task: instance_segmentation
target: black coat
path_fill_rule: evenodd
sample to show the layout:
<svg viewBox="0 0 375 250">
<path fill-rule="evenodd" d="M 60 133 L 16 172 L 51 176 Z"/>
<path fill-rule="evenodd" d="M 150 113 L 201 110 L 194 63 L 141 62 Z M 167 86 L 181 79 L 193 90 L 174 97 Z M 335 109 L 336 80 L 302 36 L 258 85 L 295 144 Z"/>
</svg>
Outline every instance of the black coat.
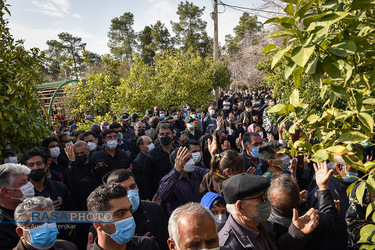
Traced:
<svg viewBox="0 0 375 250">
<path fill-rule="evenodd" d="M 12 249 L 17 246 L 18 242 L 20 238 L 16 232 L 17 225 L 15 224 L 14 219 L 14 210 L 12 210 L 6 209 L 0 206 L 0 224 L 1 222 L 0 231 L 0 249 L 9 250 L 7 249 Z"/>
<path fill-rule="evenodd" d="M 135 159 L 132 164 L 133 168 L 132 171 L 134 175 L 135 179 L 136 182 L 139 189 L 139 194 L 141 199 L 145 199 L 144 192 L 143 181 L 144 183 L 144 172 L 146 157 L 147 156 L 142 153 L 139 153 L 137 157 Z"/>
</svg>

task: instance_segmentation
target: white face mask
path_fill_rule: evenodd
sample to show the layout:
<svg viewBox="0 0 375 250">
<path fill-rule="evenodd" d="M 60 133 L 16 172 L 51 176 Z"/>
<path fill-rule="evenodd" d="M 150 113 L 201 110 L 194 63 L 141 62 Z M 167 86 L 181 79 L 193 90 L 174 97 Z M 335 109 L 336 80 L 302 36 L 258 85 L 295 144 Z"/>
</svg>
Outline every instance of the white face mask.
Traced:
<svg viewBox="0 0 375 250">
<path fill-rule="evenodd" d="M 195 163 L 196 163 L 200 162 L 201 158 L 201 156 L 200 152 L 195 152 L 191 154 L 193 155 L 192 156 Z"/>
<path fill-rule="evenodd" d="M 13 163 L 17 164 L 18 162 L 18 157 L 15 156 L 15 157 L 10 156 L 10 157 L 4 159 L 4 163 Z"/>
<path fill-rule="evenodd" d="M 71 145 L 73 146 L 73 142 L 69 141 L 71 142 L 65 143 L 65 147 L 70 144 Z"/>
<path fill-rule="evenodd" d="M 117 140 L 109 140 L 108 142 L 107 140 L 106 146 L 110 149 L 112 150 L 116 148 L 117 146 Z"/>
<path fill-rule="evenodd" d="M 51 148 L 50 151 L 51 157 L 55 158 L 59 156 L 60 154 L 60 148 L 58 147 L 53 147 L 55 148 Z"/>
<path fill-rule="evenodd" d="M 227 216 L 222 214 L 217 214 L 219 215 L 214 215 L 215 223 L 218 229 L 219 228 L 220 228 L 220 230 L 225 223 L 227 218 Z"/>
<path fill-rule="evenodd" d="M 187 124 L 188 129 L 193 129 L 195 126 L 196 125 L 192 122 L 188 123 Z"/>
<path fill-rule="evenodd" d="M 252 110 L 252 108 L 246 108 L 246 110 L 247 112 L 251 112 Z"/>
<path fill-rule="evenodd" d="M 148 147 L 148 151 L 150 151 L 155 148 L 155 145 L 152 143 L 147 146 Z"/>
<path fill-rule="evenodd" d="M 175 114 L 173 117 L 174 120 L 177 120 L 178 118 L 177 114 L 176 116 Z"/>
<path fill-rule="evenodd" d="M 28 198 L 30 198 L 34 197 L 35 193 L 33 184 L 29 181 L 28 182 L 28 183 L 24 185 L 19 188 L 8 188 L 11 189 L 18 189 L 22 192 L 23 196 L 19 198 L 13 197 L 10 198 L 17 199 L 23 201 Z"/>
<path fill-rule="evenodd" d="M 215 112 L 212 108 L 210 111 L 209 109 L 209 113 L 212 117 L 215 113 Z"/>
<path fill-rule="evenodd" d="M 277 166 L 284 171 L 288 168 L 291 163 L 291 160 L 289 156 L 287 155 L 285 156 L 280 159 L 283 162 L 279 165 Z"/>
<path fill-rule="evenodd" d="M 188 173 L 190 173 L 194 171 L 195 167 L 195 163 L 193 159 L 191 159 L 184 165 L 184 169 L 183 170 Z"/>
<path fill-rule="evenodd" d="M 191 114 L 191 117 L 194 119 L 196 119 L 197 115 L 195 114 Z"/>
<path fill-rule="evenodd" d="M 87 144 L 90 150 L 91 151 L 95 150 L 97 146 L 96 143 L 92 142 L 88 142 Z"/>
</svg>

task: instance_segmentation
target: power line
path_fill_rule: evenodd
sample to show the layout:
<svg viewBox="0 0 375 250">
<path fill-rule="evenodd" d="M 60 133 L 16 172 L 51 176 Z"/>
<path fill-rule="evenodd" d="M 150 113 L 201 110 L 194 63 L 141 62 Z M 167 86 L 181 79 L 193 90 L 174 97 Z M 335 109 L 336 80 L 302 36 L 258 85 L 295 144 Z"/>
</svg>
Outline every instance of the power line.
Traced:
<svg viewBox="0 0 375 250">
<path fill-rule="evenodd" d="M 247 10 L 259 12 L 263 12 L 273 14 L 278 14 L 282 15 L 283 13 L 272 11 L 259 9 L 244 7 L 234 5 L 230 5 L 225 3 L 220 0 L 218 1 L 220 2 L 219 5 L 220 5 L 231 8 L 236 10 L 246 12 L 242 10 Z"/>
</svg>

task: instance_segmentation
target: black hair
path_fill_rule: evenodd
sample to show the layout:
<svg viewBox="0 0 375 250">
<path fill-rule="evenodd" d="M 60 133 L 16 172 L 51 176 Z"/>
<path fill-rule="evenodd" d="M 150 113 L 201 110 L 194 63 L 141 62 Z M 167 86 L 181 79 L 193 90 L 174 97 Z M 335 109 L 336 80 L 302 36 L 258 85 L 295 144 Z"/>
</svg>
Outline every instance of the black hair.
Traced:
<svg viewBox="0 0 375 250">
<path fill-rule="evenodd" d="M 243 134 L 242 139 L 243 144 L 246 144 L 246 142 L 249 146 L 252 142 L 252 137 L 261 136 L 258 133 L 254 132 L 247 132 Z"/>
<path fill-rule="evenodd" d="M 131 177 L 133 177 L 133 179 L 135 179 L 133 174 L 131 170 L 127 169 L 119 169 L 112 171 L 108 176 L 106 182 L 107 184 L 114 183 L 119 183 L 127 180 Z"/>
<path fill-rule="evenodd" d="M 217 155 L 213 156 L 210 163 L 210 175 L 214 175 L 216 171 L 219 171 L 221 174 L 225 169 L 229 168 L 229 170 L 233 173 L 243 172 L 245 168 L 245 163 L 243 159 L 239 155 L 237 151 L 231 150 L 227 150 Z"/>
<path fill-rule="evenodd" d="M 93 131 L 89 130 L 91 131 L 87 131 L 83 134 L 83 138 L 88 137 L 86 136 L 92 135 L 94 138 L 98 138 L 97 134 Z"/>
<path fill-rule="evenodd" d="M 157 129 L 157 134 L 159 134 L 159 130 L 162 129 L 170 129 L 173 135 L 174 131 L 174 124 L 167 121 L 162 121 L 160 122 L 159 122 L 156 129 Z"/>
<path fill-rule="evenodd" d="M 244 106 L 252 106 L 252 104 L 251 100 L 247 99 L 246 99 L 244 103 Z"/>
<path fill-rule="evenodd" d="M 185 141 L 184 142 L 182 146 L 187 147 L 188 150 L 190 150 L 191 145 L 195 145 L 200 146 L 199 142 L 197 140 L 191 139 L 189 139 Z"/>
<path fill-rule="evenodd" d="M 58 134 L 58 138 L 61 143 L 63 137 L 69 136 L 70 137 L 68 134 L 60 134 L 59 136 Z"/>
<path fill-rule="evenodd" d="M 75 131 L 74 135 L 78 141 L 79 138 L 76 137 L 80 134 L 83 135 L 86 131 L 82 129 Z"/>
<path fill-rule="evenodd" d="M 219 197 L 216 199 L 215 199 L 211 206 L 211 207 L 215 205 L 218 206 L 226 207 L 226 203 L 225 200 Z"/>
<path fill-rule="evenodd" d="M 58 132 L 61 133 L 63 129 L 64 128 L 68 128 L 68 126 L 67 125 L 63 125 L 58 128 Z"/>
<path fill-rule="evenodd" d="M 111 129 L 108 129 L 104 130 L 102 134 L 102 138 L 105 139 L 108 134 L 112 133 L 116 133 L 117 135 L 117 132 L 115 130 Z"/>
<path fill-rule="evenodd" d="M 110 204 L 110 200 L 115 199 L 122 198 L 127 196 L 127 192 L 125 188 L 118 184 L 112 183 L 111 183 L 107 185 L 102 185 L 98 187 L 91 193 L 87 199 L 87 205 L 88 211 L 92 211 L 96 212 L 101 211 L 109 211 L 111 208 Z"/>
<path fill-rule="evenodd" d="M 60 141 L 58 137 L 53 135 L 54 136 L 50 136 L 46 138 L 42 141 L 42 145 L 43 147 L 48 148 L 49 144 L 54 141 L 56 141 L 58 144 L 59 142 Z"/>
<path fill-rule="evenodd" d="M 273 141 L 264 144 L 260 146 L 259 151 L 259 159 L 262 164 L 263 167 L 267 168 L 269 167 L 268 160 L 270 159 L 274 159 L 276 153 L 275 150 L 281 148 L 281 144 L 277 141 Z"/>
<path fill-rule="evenodd" d="M 122 128 L 122 127 L 119 123 L 115 122 L 113 123 L 109 126 L 109 129 L 113 130 L 114 129 L 118 128 Z M 103 137 L 104 139 L 104 136 Z"/>
<path fill-rule="evenodd" d="M 24 154 L 21 162 L 23 163 L 21 164 L 27 165 L 26 162 L 31 158 L 35 156 L 40 156 L 43 160 L 44 164 L 47 164 L 48 159 L 50 158 L 50 154 L 48 149 L 43 147 L 39 148 L 36 147 L 28 151 Z"/>
</svg>

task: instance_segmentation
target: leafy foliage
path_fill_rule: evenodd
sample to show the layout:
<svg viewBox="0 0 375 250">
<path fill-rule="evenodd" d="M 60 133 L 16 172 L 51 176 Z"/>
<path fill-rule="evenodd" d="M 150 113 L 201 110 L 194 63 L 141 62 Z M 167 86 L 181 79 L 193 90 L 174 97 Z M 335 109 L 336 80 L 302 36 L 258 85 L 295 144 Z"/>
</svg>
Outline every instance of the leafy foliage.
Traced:
<svg viewBox="0 0 375 250">
<path fill-rule="evenodd" d="M 125 111 L 132 112 L 143 112 L 154 105 L 166 107 L 170 104 L 179 106 L 188 101 L 195 107 L 201 107 L 214 98 L 211 93 L 212 88 L 220 87 L 227 87 L 230 82 L 230 76 L 225 67 L 222 63 L 214 64 L 210 58 L 201 57 L 198 52 L 189 51 L 186 53 L 182 54 L 173 50 L 167 50 L 156 55 L 154 65 L 147 66 L 137 55 L 127 78 L 122 79 L 122 84 L 118 87 L 116 95 L 118 98 L 112 107 L 115 113 L 121 113 Z"/>
<path fill-rule="evenodd" d="M 16 145 L 21 152 L 25 151 L 36 145 L 51 132 L 43 111 L 43 106 L 38 97 L 36 89 L 41 77 L 40 68 L 39 66 L 43 57 L 39 50 L 34 48 L 29 51 L 25 50 L 22 41 L 15 41 L 10 32 L 8 27 L 8 21 L 3 17 L 7 14 L 11 15 L 4 0 L 0 1 L 0 37 L 1 41 L 0 48 L 0 91 L 2 94 L 0 97 L 0 153 L 5 148 L 6 144 L 11 143 Z"/>
<path fill-rule="evenodd" d="M 366 140 L 372 140 L 374 135 L 374 120 L 373 116 L 375 105 L 374 91 L 375 85 L 375 67 L 374 54 L 375 32 L 374 5 L 372 1 L 363 1 L 359 0 L 347 1 L 331 0 L 325 1 L 313 0 L 307 1 L 302 0 L 284 1 L 289 3 L 284 11 L 288 15 L 278 16 L 270 19 L 266 22 L 278 25 L 281 29 L 270 34 L 269 38 L 284 37 L 284 45 L 281 49 L 273 45 L 268 45 L 263 51 L 272 56 L 271 69 L 280 64 L 285 65 L 285 78 L 293 77 L 295 88 L 289 97 L 289 102 L 275 106 L 268 111 L 284 115 L 289 119 L 294 120 L 294 124 L 288 132 L 294 134 L 298 123 L 304 130 L 314 133 L 317 138 L 321 139 L 321 143 L 312 146 L 309 142 L 305 141 L 305 136 L 296 141 L 290 141 L 292 156 L 299 153 L 310 155 L 313 161 L 320 162 L 329 159 L 333 161 L 333 155 L 342 155 L 346 163 L 365 173 L 356 192 L 356 198 L 362 205 L 362 198 L 366 187 L 370 190 L 375 191 L 375 182 L 374 178 L 375 162 L 364 162 L 363 155 L 356 146 Z M 320 90 L 320 97 L 328 100 L 323 105 L 316 107 L 300 98 L 301 78 L 302 74 L 309 74 Z M 375 229 L 373 225 L 369 225 L 361 229 L 361 249 L 372 248 L 375 242 L 372 236 Z M 373 212 L 373 206 L 369 205 L 369 213 Z"/>
</svg>

